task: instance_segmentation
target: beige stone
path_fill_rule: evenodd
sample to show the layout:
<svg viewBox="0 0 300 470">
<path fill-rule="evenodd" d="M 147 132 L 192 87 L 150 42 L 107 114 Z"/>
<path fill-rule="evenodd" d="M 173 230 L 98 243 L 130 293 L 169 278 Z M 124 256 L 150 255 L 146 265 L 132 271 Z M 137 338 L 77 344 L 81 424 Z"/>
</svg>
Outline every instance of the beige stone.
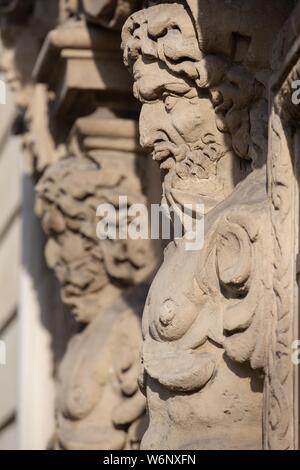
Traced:
<svg viewBox="0 0 300 470">
<path fill-rule="evenodd" d="M 48 350 L 35 364 L 45 364 L 43 379 L 53 365 L 53 378 L 57 383 L 55 414 L 53 408 L 53 381 L 48 379 L 47 394 L 39 396 L 41 384 L 33 390 L 31 407 L 29 388 L 23 393 L 23 402 L 35 418 L 49 397 L 40 440 L 36 426 L 32 442 L 45 442 L 56 419 L 56 431 L 50 446 L 60 449 L 139 449 L 159 449 L 293 449 L 298 447 L 298 371 L 291 359 L 293 340 L 298 339 L 299 219 L 299 105 L 292 102 L 295 81 L 300 79 L 300 3 L 293 0 L 204 0 L 167 0 L 143 2 L 139 0 L 0 0 L 1 34 L 3 42 L 2 67 L 20 110 L 16 123 L 23 134 L 23 152 L 36 186 L 36 210 L 47 239 L 44 257 L 60 282 L 53 289 L 53 300 L 59 292 L 78 324 L 64 351 L 57 345 L 68 336 L 60 307 L 53 306 L 53 317 L 62 328 L 52 329 L 53 364 Z M 170 218 L 182 217 L 186 204 L 204 203 L 204 209 L 191 211 L 184 224 L 184 236 L 166 243 L 164 259 L 154 279 L 153 274 L 161 255 L 161 242 L 96 238 L 96 207 L 103 202 L 117 206 L 120 195 L 128 196 L 128 204 L 162 202 L 168 207 Z M 200 215 L 205 217 L 204 246 L 188 250 L 190 224 Z M 30 295 L 22 295 L 22 328 L 26 330 L 24 314 L 38 322 L 37 297 L 30 312 Z M 122 44 L 125 63 L 133 75 L 133 99 L 131 78 L 122 63 L 120 47 L 122 26 Z M 28 370 L 28 354 L 22 364 L 22 384 Z M 12 207 L 0 219 L 4 226 Z M 23 433 L 27 414 L 21 412 Z M 0 258 L 9 261 L 0 245 Z M 4 190 L 9 180 L 0 175 Z M 155 169 L 147 153 L 158 163 Z M 2 306 L 11 297 L 7 291 Z M 42 267 L 41 259 L 31 258 Z"/>
<path fill-rule="evenodd" d="M 268 78 L 271 74 L 270 60 L 273 42 L 293 3 L 250 1 L 246 15 L 238 1 L 222 4 L 223 22 L 219 23 L 215 1 L 201 2 L 189 0 L 190 11 L 181 2 L 163 3 L 133 14 L 123 26 L 124 62 L 131 68 L 135 80 L 134 95 L 143 102 L 140 119 L 141 144 L 152 152 L 162 171 L 163 183 L 163 198 L 172 210 L 182 212 L 185 204 L 199 201 L 205 204 L 205 236 L 203 248 L 197 252 L 187 251 L 185 237 L 170 243 L 165 252 L 164 261 L 152 284 L 145 307 L 143 321 L 143 372 L 141 384 L 147 398 L 150 422 L 142 443 L 143 449 L 245 449 L 294 447 L 289 430 L 273 427 L 271 431 L 261 415 L 276 415 L 274 392 L 280 407 L 286 406 L 272 371 L 280 365 L 280 360 L 270 356 L 270 350 L 275 352 L 274 329 L 280 334 L 280 325 L 275 318 L 277 287 L 276 277 L 284 275 L 272 271 L 275 246 L 283 234 L 274 236 L 274 224 L 280 213 L 272 215 L 266 188 L 267 132 L 268 110 L 266 98 Z M 266 26 L 264 17 L 270 18 Z M 260 440 L 264 430 L 264 443 Z M 264 381 L 261 372 L 266 372 Z"/>
</svg>

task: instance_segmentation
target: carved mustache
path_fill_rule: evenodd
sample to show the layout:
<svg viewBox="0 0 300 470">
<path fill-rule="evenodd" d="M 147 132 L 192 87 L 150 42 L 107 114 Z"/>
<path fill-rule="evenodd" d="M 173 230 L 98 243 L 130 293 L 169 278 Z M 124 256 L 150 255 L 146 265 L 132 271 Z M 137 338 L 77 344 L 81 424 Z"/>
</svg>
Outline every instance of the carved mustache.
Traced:
<svg viewBox="0 0 300 470">
<path fill-rule="evenodd" d="M 162 163 L 164 161 L 169 157 L 173 158 L 177 162 L 178 162 L 184 159 L 189 148 L 184 144 L 176 145 L 170 141 L 161 140 L 156 142 L 155 142 L 153 146 L 152 157 L 155 160 Z"/>
</svg>

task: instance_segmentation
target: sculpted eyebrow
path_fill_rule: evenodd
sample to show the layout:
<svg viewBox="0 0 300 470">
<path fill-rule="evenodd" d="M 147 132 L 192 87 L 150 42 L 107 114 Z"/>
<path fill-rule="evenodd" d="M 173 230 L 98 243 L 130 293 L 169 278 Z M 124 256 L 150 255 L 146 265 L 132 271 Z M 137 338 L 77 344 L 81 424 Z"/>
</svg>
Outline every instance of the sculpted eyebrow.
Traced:
<svg viewBox="0 0 300 470">
<path fill-rule="evenodd" d="M 162 96 L 165 92 L 172 93 L 182 96 L 187 94 L 191 89 L 188 84 L 182 83 L 178 83 L 174 82 L 174 83 L 159 84 L 158 86 L 152 88 L 146 89 L 148 90 L 143 89 L 142 92 L 139 89 L 138 92 L 139 98 L 142 103 L 152 103 L 160 100 Z"/>
</svg>

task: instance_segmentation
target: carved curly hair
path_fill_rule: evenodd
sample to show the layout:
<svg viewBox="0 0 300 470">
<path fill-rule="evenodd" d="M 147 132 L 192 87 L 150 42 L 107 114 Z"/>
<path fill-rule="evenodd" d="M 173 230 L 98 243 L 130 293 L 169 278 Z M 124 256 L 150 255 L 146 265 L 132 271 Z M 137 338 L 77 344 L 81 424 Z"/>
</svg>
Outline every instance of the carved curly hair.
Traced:
<svg viewBox="0 0 300 470">
<path fill-rule="evenodd" d="M 207 89 L 215 110 L 217 127 L 222 132 L 231 134 L 232 148 L 239 157 L 248 160 L 257 160 L 257 156 L 251 147 L 251 107 L 262 98 L 264 87 L 246 67 L 240 63 L 236 63 L 230 58 L 220 54 L 203 53 L 199 44 L 193 22 L 188 12 L 181 3 L 171 4 L 157 5 L 133 14 L 124 25 L 122 36 L 122 45 L 125 65 L 133 69 L 136 61 L 140 59 L 144 61 L 158 61 L 174 75 L 184 77 L 198 88 Z M 258 151 L 259 144 L 254 150 Z"/>
</svg>

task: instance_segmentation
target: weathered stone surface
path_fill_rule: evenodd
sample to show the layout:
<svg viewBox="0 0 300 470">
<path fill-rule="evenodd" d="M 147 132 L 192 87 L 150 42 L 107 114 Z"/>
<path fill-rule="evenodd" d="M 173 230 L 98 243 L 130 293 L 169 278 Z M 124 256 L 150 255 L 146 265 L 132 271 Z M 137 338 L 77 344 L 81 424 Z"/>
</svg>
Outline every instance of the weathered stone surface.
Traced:
<svg viewBox="0 0 300 470">
<path fill-rule="evenodd" d="M 300 2 L 276 0 L 186 0 L 80 0 L 0 0 L 1 32 L 4 44 L 3 67 L 22 112 L 16 122 L 24 136 L 24 152 L 36 185 L 36 209 L 47 237 L 45 258 L 59 280 L 62 298 L 77 319 L 80 332 L 71 339 L 57 374 L 56 436 L 54 447 L 62 449 L 138 449 L 143 434 L 142 449 L 292 449 L 298 447 L 298 374 L 291 360 L 291 344 L 298 336 L 298 293 L 296 260 L 299 234 L 299 106 L 291 100 L 295 82 L 300 79 Z M 183 215 L 186 204 L 204 203 L 205 230 L 203 247 L 188 250 L 190 222 L 195 222 L 198 211 L 191 211 L 184 224 L 185 235 L 170 242 L 165 250 L 164 260 L 147 293 L 159 255 L 150 240 L 98 240 L 96 233 L 98 204 L 111 202 L 120 217 L 119 197 L 126 195 L 129 204 L 157 202 L 162 189 L 162 202 L 168 206 L 170 218 Z M 125 63 L 132 72 L 134 96 L 141 102 L 139 145 L 137 120 L 140 108 L 131 95 L 132 81 L 121 63 L 120 30 L 124 23 L 122 38 Z M 145 153 L 150 152 L 161 172 L 161 190 Z M 141 312 L 144 308 L 141 334 Z"/>
<path fill-rule="evenodd" d="M 37 185 L 37 197 L 36 210 L 42 221 L 43 228 L 49 237 L 46 248 L 46 258 L 49 266 L 53 268 L 62 285 L 62 300 L 68 304 L 78 320 L 89 324 L 82 333 L 71 340 L 60 370 L 57 408 L 58 416 L 58 446 L 67 449 L 129 449 L 138 447 L 145 425 L 145 400 L 138 388 L 139 354 L 141 339 L 141 314 L 147 291 L 147 285 L 140 285 L 154 270 L 156 259 L 150 241 L 114 240 L 98 240 L 96 233 L 96 213 L 99 203 L 111 203 L 118 212 L 119 196 L 127 195 L 129 204 L 146 202 L 141 177 L 144 157 L 136 140 L 136 122 L 128 120 L 100 118 L 97 114 L 77 120 L 68 148 L 75 153 L 57 162 L 47 169 Z"/>
<path fill-rule="evenodd" d="M 300 119 L 299 104 L 294 99 L 295 85 L 300 78 L 300 53 L 299 34 L 300 6 L 299 1 L 281 30 L 274 45 L 273 66 L 275 72 L 271 81 L 271 108 L 269 124 L 269 146 L 267 171 L 268 177 L 268 190 L 271 202 L 271 215 L 273 242 L 273 289 L 276 299 L 273 310 L 274 322 L 269 361 L 265 384 L 266 389 L 264 438 L 267 448 L 276 449 L 299 448 L 299 413 L 298 409 L 299 391 L 299 379 L 297 363 L 291 361 L 291 346 L 299 337 L 299 215 L 299 135 Z"/>
<path fill-rule="evenodd" d="M 96 92 L 105 91 L 112 93 L 127 93 L 130 88 L 130 80 L 121 63 L 121 54 L 119 48 L 119 37 L 115 32 L 98 29 L 87 25 L 83 20 L 72 22 L 50 32 L 42 48 L 33 73 L 37 81 L 41 83 L 47 83 L 49 89 L 55 93 L 55 99 L 51 111 L 57 115 L 71 117 L 74 112 L 79 91 L 88 96 L 85 104 L 82 100 L 80 111 L 81 115 L 88 114 L 84 106 L 89 106 L 88 111 L 92 112 L 97 102 Z M 53 63 L 57 64 L 53 70 Z M 90 96 L 93 92 L 92 101 Z"/>
<path fill-rule="evenodd" d="M 102 202 L 111 203 L 117 208 L 119 195 L 127 195 L 129 203 L 148 203 L 142 176 L 148 165 L 137 141 L 137 115 L 138 107 L 131 96 L 131 80 L 122 63 L 122 54 L 120 50 L 120 33 L 110 29 L 118 29 L 132 10 L 131 2 L 121 2 L 108 18 L 106 9 L 94 12 L 91 4 L 74 1 L 60 0 L 52 3 L 53 10 L 47 10 L 49 18 L 37 30 L 30 31 L 41 17 L 40 2 L 34 0 L 25 26 L 6 11 L 6 28 L 2 29 L 7 60 L 6 74 L 14 73 L 18 103 L 25 111 L 24 151 L 27 161 L 27 168 L 37 180 L 36 209 L 48 238 L 45 254 L 49 266 L 53 268 L 61 284 L 62 299 L 71 309 L 83 331 L 71 341 L 58 373 L 57 422 L 57 438 L 55 446 L 66 449 L 113 448 L 138 448 L 145 425 L 145 400 L 138 388 L 139 351 L 141 342 L 141 314 L 148 287 L 147 279 L 155 267 L 157 258 L 150 241 L 112 240 L 99 241 L 96 235 L 96 208 Z M 31 53 L 25 71 L 19 58 L 19 51 L 23 50 L 18 35 L 22 36 Z M 104 340 L 99 348 L 100 337 Z"/>
<path fill-rule="evenodd" d="M 253 449 L 262 447 L 262 413 L 271 413 L 274 388 L 265 387 L 263 404 L 263 370 L 268 383 L 276 380 L 272 375 L 274 359 L 270 357 L 270 351 L 274 351 L 273 332 L 277 327 L 274 312 L 276 297 L 272 269 L 274 256 L 271 208 L 266 190 L 267 130 L 268 115 L 267 86 L 271 71 L 270 61 L 273 42 L 292 7 L 292 3 L 251 1 L 247 5 L 247 14 L 239 1 L 222 4 L 222 24 L 219 23 L 215 1 L 201 2 L 190 0 L 187 7 L 180 2 L 162 3 L 131 15 L 123 29 L 124 62 L 131 68 L 135 80 L 134 94 L 143 104 L 140 119 L 141 142 L 159 163 L 163 178 L 163 198 L 173 211 L 182 212 L 186 203 L 205 202 L 205 246 L 198 252 L 187 251 L 185 238 L 170 243 L 165 253 L 164 262 L 152 284 L 145 307 L 143 322 L 143 374 L 140 382 L 146 394 L 149 409 L 150 423 L 141 445 L 146 449 Z M 290 438 L 278 432 L 276 443 L 268 441 L 266 428 L 264 446 L 272 448 L 293 447 Z M 271 18 L 266 27 L 265 17 Z"/>
<path fill-rule="evenodd" d="M 4 81 L 5 87 L 6 105 L 0 107 L 0 141 L 3 146 L 6 137 L 9 133 L 14 120 L 16 111 L 14 104 L 13 96 L 10 90 L 6 85 L 5 80 L 5 75 L 2 73 L 0 73 L 0 80 Z M 0 43 L 0 58 L 2 55 L 2 48 Z M 0 60 L 0 67 L 1 65 L 1 58 Z"/>
<path fill-rule="evenodd" d="M 136 175 L 136 166 L 142 170 L 144 155 L 132 152 L 138 148 L 136 141 L 136 127 L 133 121 L 113 119 L 108 120 L 91 116 L 78 121 L 71 147 L 82 146 L 76 155 L 63 159 L 49 167 L 37 185 L 37 201 L 36 208 L 49 239 L 46 249 L 46 256 L 48 263 L 55 271 L 62 285 L 63 301 L 70 305 L 78 320 L 88 322 L 110 303 L 112 298 L 120 294 L 121 287 L 136 284 L 145 279 L 154 267 L 154 261 L 151 257 L 151 243 L 128 240 L 104 240 L 100 242 L 96 233 L 96 227 L 99 220 L 96 215 L 97 207 L 102 203 L 111 203 L 118 211 L 119 197 L 123 195 L 128 196 L 128 205 L 139 202 L 146 202 L 141 181 Z M 114 137 L 114 141 L 110 142 L 110 137 Z"/>
<path fill-rule="evenodd" d="M 140 294 L 135 290 L 128 297 L 118 299 L 100 313 L 81 334 L 72 339 L 60 370 L 60 383 L 58 399 L 58 430 L 59 444 L 66 449 L 133 449 L 138 448 L 145 426 L 145 399 L 138 389 L 139 359 L 139 354 L 141 342 L 140 321 L 140 313 L 147 291 L 145 287 L 140 289 Z"/>
</svg>

